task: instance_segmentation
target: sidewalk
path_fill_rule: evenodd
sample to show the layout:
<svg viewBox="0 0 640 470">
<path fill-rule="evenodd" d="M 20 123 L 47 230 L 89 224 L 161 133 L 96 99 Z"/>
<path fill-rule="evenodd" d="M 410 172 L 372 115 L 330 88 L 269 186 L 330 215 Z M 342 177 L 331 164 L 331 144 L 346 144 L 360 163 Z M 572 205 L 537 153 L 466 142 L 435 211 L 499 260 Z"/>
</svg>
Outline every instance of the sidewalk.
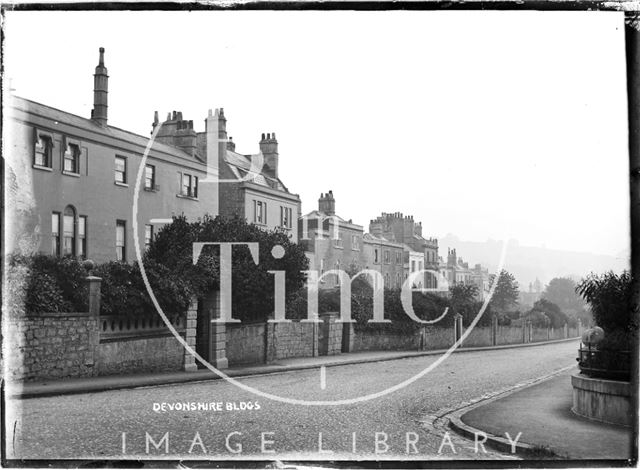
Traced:
<svg viewBox="0 0 640 470">
<path fill-rule="evenodd" d="M 212 380 L 221 379 L 218 375 L 207 369 L 201 369 L 193 372 L 166 372 L 96 377 L 56 380 L 43 380 L 31 382 L 6 384 L 6 394 L 9 397 L 30 398 L 48 396 L 98 392 L 102 391 Z M 273 363 L 234 367 L 221 371 L 229 377 L 238 377 L 279 373 L 316 368 L 363 363 L 385 361 L 421 356 L 442 355 L 446 349 L 423 351 L 366 351 L 329 356 L 283 359 Z M 539 347 L 548 344 L 571 341 L 579 341 L 578 337 L 547 342 L 481 347 L 457 348 L 456 354 L 468 352 L 525 347 Z"/>
<path fill-rule="evenodd" d="M 493 436 L 505 437 L 507 431 L 513 440 L 518 433 L 523 432 L 518 443 L 530 445 L 519 449 L 525 458 L 536 458 L 536 451 L 543 459 L 547 453 L 549 458 L 572 459 L 631 459 L 633 432 L 632 428 L 606 424 L 579 417 L 571 412 L 573 391 L 570 380 L 571 374 L 577 372 L 577 367 L 569 371 L 470 410 L 460 417 L 465 429 L 460 429 L 453 423 L 453 427 L 464 434 L 478 430 L 486 432 L 489 436 L 489 441 L 502 450 L 504 442 L 496 441 Z"/>
</svg>

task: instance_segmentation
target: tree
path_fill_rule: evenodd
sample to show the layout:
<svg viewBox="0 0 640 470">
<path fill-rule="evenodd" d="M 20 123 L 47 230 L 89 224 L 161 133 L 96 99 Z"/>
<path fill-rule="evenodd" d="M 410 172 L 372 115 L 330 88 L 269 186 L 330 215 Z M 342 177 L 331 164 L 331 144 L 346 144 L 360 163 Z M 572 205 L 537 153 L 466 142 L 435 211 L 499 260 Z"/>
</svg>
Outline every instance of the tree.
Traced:
<svg viewBox="0 0 640 470">
<path fill-rule="evenodd" d="M 570 318 L 579 319 L 586 324 L 591 321 L 591 314 L 586 310 L 586 306 L 584 301 L 576 292 L 576 284 L 572 279 L 560 277 L 551 280 L 543 292 L 542 297 L 557 305 L 563 312 L 567 314 Z"/>
<path fill-rule="evenodd" d="M 500 313 L 505 313 L 514 309 L 518 305 L 519 291 L 519 287 L 517 282 L 512 274 L 505 270 L 502 270 L 497 279 L 497 283 L 490 304 L 493 310 Z M 490 280 L 492 285 L 496 280 L 495 275 L 492 275 Z"/>
<path fill-rule="evenodd" d="M 172 224 L 165 226 L 158 234 L 145 255 L 143 262 L 152 261 L 163 265 L 176 274 L 187 279 L 197 295 L 204 295 L 208 290 L 220 288 L 220 270 L 219 247 L 205 246 L 196 264 L 192 260 L 194 242 L 223 242 L 258 243 L 259 250 L 258 265 L 254 261 L 248 247 L 244 246 L 235 246 L 232 251 L 232 316 L 243 321 L 252 320 L 263 320 L 273 312 L 275 275 L 268 271 L 285 271 L 286 298 L 292 298 L 302 288 L 305 281 L 305 272 L 308 268 L 308 260 L 301 245 L 291 242 L 286 231 L 278 229 L 266 231 L 237 217 L 229 218 L 205 216 L 202 220 L 190 223 L 183 217 L 175 218 Z M 282 247 L 284 253 L 281 258 L 275 258 L 272 250 L 278 245 Z"/>
<path fill-rule="evenodd" d="M 568 316 L 562 311 L 558 305 L 544 298 L 535 302 L 533 308 L 527 313 L 526 318 L 533 321 L 538 326 L 545 326 L 549 325 L 555 328 L 562 328 L 565 323 L 571 323 Z M 547 322 L 540 322 L 535 320 L 541 320 L 543 315 Z"/>
<path fill-rule="evenodd" d="M 478 294 L 478 287 L 475 285 L 455 284 L 448 289 L 450 293 L 449 304 L 452 314 L 459 314 L 463 316 L 463 325 L 468 326 L 479 312 L 482 306 L 482 302 L 475 301 Z M 491 324 L 491 315 L 489 311 L 485 311 L 477 324 L 481 326 L 486 326 Z"/>
</svg>

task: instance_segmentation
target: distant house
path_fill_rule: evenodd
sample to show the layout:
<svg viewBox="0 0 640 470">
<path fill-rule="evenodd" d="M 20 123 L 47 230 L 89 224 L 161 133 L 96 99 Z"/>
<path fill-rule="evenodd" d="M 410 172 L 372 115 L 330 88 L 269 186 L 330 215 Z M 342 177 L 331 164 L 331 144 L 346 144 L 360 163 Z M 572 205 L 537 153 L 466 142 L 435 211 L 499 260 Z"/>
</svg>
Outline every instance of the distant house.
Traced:
<svg viewBox="0 0 640 470">
<path fill-rule="evenodd" d="M 320 195 L 318 202 L 318 209 L 302 216 L 298 221 L 298 231 L 301 243 L 304 247 L 310 262 L 309 269 L 316 270 L 321 277 L 319 287 L 324 288 L 333 288 L 339 285 L 339 275 L 325 273 L 331 270 L 341 270 L 351 274 L 362 269 L 368 261 L 364 258 L 363 245 L 363 227 L 337 215 L 335 211 L 335 199 L 332 191 Z"/>
<path fill-rule="evenodd" d="M 413 255 L 409 252 L 421 253 L 423 258 L 423 269 L 433 271 L 433 273 L 425 272 L 422 277 L 416 284 L 426 288 L 438 288 L 437 273 L 439 264 L 438 261 L 438 240 L 435 238 L 426 238 L 422 236 L 422 226 L 421 222 L 415 222 L 413 216 L 409 215 L 406 216 L 399 212 L 393 213 L 383 213 L 375 219 L 370 221 L 369 228 L 369 232 L 376 237 L 382 237 L 389 241 L 399 243 L 403 245 L 405 253 L 403 256 L 405 258 L 413 256 L 418 261 L 415 254 Z"/>
</svg>

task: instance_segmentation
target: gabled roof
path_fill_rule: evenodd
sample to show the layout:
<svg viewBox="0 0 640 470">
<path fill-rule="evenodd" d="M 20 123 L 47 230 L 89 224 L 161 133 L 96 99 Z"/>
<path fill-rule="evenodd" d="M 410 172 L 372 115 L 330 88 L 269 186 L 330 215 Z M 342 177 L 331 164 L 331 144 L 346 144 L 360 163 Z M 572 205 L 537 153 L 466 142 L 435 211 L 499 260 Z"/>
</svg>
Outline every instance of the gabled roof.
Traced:
<svg viewBox="0 0 640 470">
<path fill-rule="evenodd" d="M 284 192 L 289 192 L 286 186 L 282 183 L 280 179 L 268 176 L 263 173 L 256 173 L 251 170 L 251 161 L 252 155 L 244 155 L 227 149 L 225 153 L 225 162 L 237 178 L 245 179 L 255 184 Z"/>
<path fill-rule="evenodd" d="M 393 245 L 395 245 L 399 247 L 403 247 L 403 244 L 392 241 L 380 235 L 376 235 L 369 233 L 365 233 L 363 237 L 364 240 L 377 243 L 383 243 Z"/>
</svg>

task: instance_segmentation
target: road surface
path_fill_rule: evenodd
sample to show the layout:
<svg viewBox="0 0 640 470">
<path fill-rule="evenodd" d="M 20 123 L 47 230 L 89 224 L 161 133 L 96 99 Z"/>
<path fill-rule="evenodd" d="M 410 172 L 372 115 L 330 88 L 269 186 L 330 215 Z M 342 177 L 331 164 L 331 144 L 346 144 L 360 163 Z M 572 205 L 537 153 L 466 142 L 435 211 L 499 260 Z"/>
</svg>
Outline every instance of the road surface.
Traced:
<svg viewBox="0 0 640 470">
<path fill-rule="evenodd" d="M 473 447 L 473 442 L 435 432 L 422 422 L 424 417 L 504 388 L 575 364 L 577 342 L 562 342 L 548 345 L 454 354 L 425 376 L 404 388 L 376 399 L 340 406 L 316 406 L 294 405 L 264 398 L 222 380 L 85 394 L 7 401 L 8 458 L 28 459 L 239 459 L 243 460 L 304 459 L 478 459 L 511 457 Z M 404 381 L 437 360 L 436 355 L 406 359 L 325 368 L 324 375 L 317 369 L 248 377 L 239 380 L 245 385 L 286 398 L 311 401 L 348 399 L 381 391 Z M 522 440 L 526 440 L 526 423 L 522 423 Z"/>
</svg>

